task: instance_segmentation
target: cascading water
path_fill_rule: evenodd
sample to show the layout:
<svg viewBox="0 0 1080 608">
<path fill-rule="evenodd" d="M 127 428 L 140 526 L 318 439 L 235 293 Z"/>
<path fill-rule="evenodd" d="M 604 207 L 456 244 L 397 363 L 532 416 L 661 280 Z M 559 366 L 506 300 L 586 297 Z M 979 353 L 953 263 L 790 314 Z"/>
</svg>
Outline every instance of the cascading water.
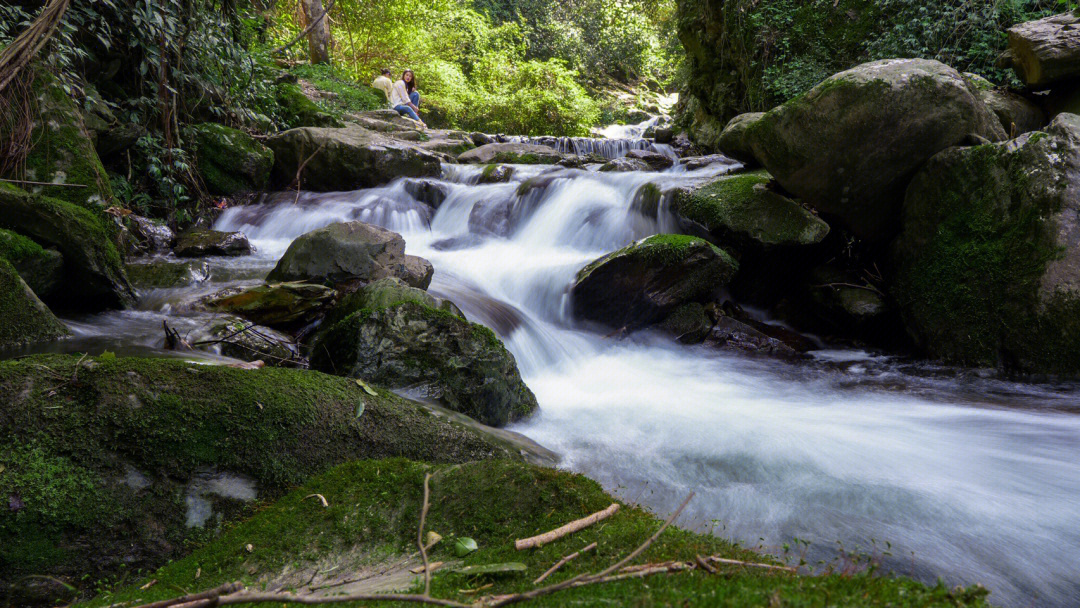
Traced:
<svg viewBox="0 0 1080 608">
<path fill-rule="evenodd" d="M 657 123 L 658 118 L 654 117 L 636 125 L 614 125 L 595 131 L 601 137 L 502 136 L 500 141 L 541 145 L 554 148 L 561 153 L 584 156 L 593 155 L 611 159 L 623 157 L 632 150 L 643 150 L 658 153 L 676 160 L 678 156 L 670 145 L 656 143 L 643 137 L 646 130 Z"/>
</svg>

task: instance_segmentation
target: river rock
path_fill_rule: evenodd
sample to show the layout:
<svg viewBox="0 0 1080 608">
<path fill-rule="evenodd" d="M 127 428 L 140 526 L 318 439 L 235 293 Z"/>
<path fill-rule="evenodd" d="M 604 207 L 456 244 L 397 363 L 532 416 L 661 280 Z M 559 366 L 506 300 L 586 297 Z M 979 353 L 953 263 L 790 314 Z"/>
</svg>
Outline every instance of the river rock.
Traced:
<svg viewBox="0 0 1080 608">
<path fill-rule="evenodd" d="M 1005 132 L 1013 137 L 1042 128 L 1047 122 L 1046 114 L 1042 109 L 1024 97 L 1011 91 L 995 87 L 991 82 L 974 73 L 964 73 L 964 77 L 976 88 L 981 99 L 994 113 L 998 118 Z"/>
<path fill-rule="evenodd" d="M 68 330 L 38 298 L 6 259 L 0 257 L 0 317 L 3 321 L 0 325 L 0 348 L 5 348 L 33 343 L 54 340 L 69 334 Z"/>
<path fill-rule="evenodd" d="M 1029 133 L 1009 142 L 946 150 L 932 158 L 913 180 L 906 193 L 902 231 L 892 247 L 896 274 L 891 288 L 911 336 L 931 356 L 967 365 L 996 365 L 1033 373 L 1080 374 L 1080 119 L 1080 115 L 1062 114 L 1043 132 Z"/>
<path fill-rule="evenodd" d="M 109 308 L 126 307 L 134 302 L 135 294 L 124 273 L 120 255 L 113 241 L 113 229 L 102 217 L 83 207 L 53 198 L 30 194 L 5 184 L 0 184 L 0 227 L 24 235 L 45 248 L 57 250 L 62 256 L 64 285 L 46 298 L 49 303 L 76 310 L 97 311 Z"/>
<path fill-rule="evenodd" d="M 135 250 L 141 253 L 162 253 L 171 249 L 176 239 L 174 232 L 166 225 L 138 215 L 131 214 L 124 218 L 123 223 L 131 238 Z"/>
<path fill-rule="evenodd" d="M 620 157 L 608 161 L 599 168 L 599 172 L 623 172 L 650 171 L 651 167 L 644 161 L 639 159 L 627 157 Z"/>
<path fill-rule="evenodd" d="M 0 228 L 0 257 L 8 260 L 26 283 L 39 298 L 48 298 L 63 283 L 63 256 L 55 250 L 44 248 L 25 236 Z"/>
<path fill-rule="evenodd" d="M 268 281 L 314 281 L 335 284 L 356 281 L 366 282 L 386 277 L 397 277 L 416 287 L 427 289 L 434 271 L 427 259 L 404 255 L 405 242 L 401 235 L 375 225 L 357 221 L 333 224 L 307 233 L 294 240 L 268 277 Z"/>
<path fill-rule="evenodd" d="M 449 194 L 449 187 L 443 182 L 432 179 L 409 179 L 404 181 L 405 190 L 416 200 L 429 206 L 433 209 L 437 210 L 446 199 Z"/>
<path fill-rule="evenodd" d="M 635 329 L 661 320 L 681 305 L 691 302 L 708 302 L 735 276 L 739 265 L 730 255 L 703 239 L 681 235 L 655 235 L 600 258 L 579 271 L 570 292 L 574 317 L 597 322 L 613 327 Z"/>
<path fill-rule="evenodd" d="M 227 195 L 243 192 L 266 190 L 269 183 L 270 171 L 274 163 L 274 154 L 270 149 L 246 133 L 220 124 L 205 123 L 189 127 L 189 137 L 195 145 L 198 172 L 210 194 Z"/>
<path fill-rule="evenodd" d="M 823 330 L 832 334 L 865 339 L 875 344 L 881 344 L 895 342 L 894 335 L 899 324 L 894 307 L 880 290 L 835 265 L 825 264 L 813 269 L 808 276 L 807 290 L 809 310 L 823 326 Z"/>
<path fill-rule="evenodd" d="M 483 184 L 504 183 L 509 181 L 514 172 L 514 168 L 506 165 L 494 164 L 488 164 L 484 169 L 477 179 L 477 184 Z"/>
<path fill-rule="evenodd" d="M 1069 12 L 1015 25 L 1008 29 L 1009 47 L 1003 62 L 1011 64 L 1020 80 L 1029 86 L 1040 86 L 1071 79 L 1080 79 L 1080 13 Z"/>
<path fill-rule="evenodd" d="M 177 237 L 174 252 L 179 257 L 228 256 L 241 256 L 251 254 L 252 248 L 248 239 L 242 232 L 226 232 L 196 228 L 182 233 Z"/>
<path fill-rule="evenodd" d="M 728 167 L 735 167 L 739 165 L 739 162 L 731 158 L 721 154 L 711 154 L 713 155 L 695 156 L 681 158 L 678 162 L 679 165 L 684 167 L 689 171 L 705 168 L 714 165 L 722 165 Z"/>
<path fill-rule="evenodd" d="M 306 162 L 300 172 L 302 189 L 317 191 L 341 191 L 375 187 L 400 177 L 434 177 L 440 175 L 441 164 L 438 156 L 409 143 L 390 138 L 353 124 L 343 128 L 322 128 L 308 127 L 289 130 L 268 138 L 267 145 L 274 153 L 273 179 L 276 184 L 283 187 L 293 183 L 302 164 Z"/>
<path fill-rule="evenodd" d="M 214 344 L 204 345 L 199 347 L 229 357 L 244 361 L 263 361 L 267 366 L 286 367 L 300 367 L 303 360 L 300 356 L 294 340 L 287 335 L 270 328 L 253 324 L 243 319 L 232 317 L 213 321 L 205 330 L 194 337 L 193 342 L 206 341 L 221 341 Z"/>
<path fill-rule="evenodd" d="M 229 288 L 204 298 L 200 304 L 208 310 L 236 315 L 262 325 L 273 327 L 282 326 L 301 326 L 310 323 L 319 317 L 336 295 L 336 291 L 326 286 L 299 282 L 285 282 L 246 287 Z"/>
<path fill-rule="evenodd" d="M 155 288 L 173 288 L 189 286 L 209 280 L 211 271 L 210 266 L 206 261 L 185 261 L 179 262 L 160 259 L 153 259 L 145 261 L 125 264 L 125 268 L 128 278 L 135 287 L 140 289 Z"/>
<path fill-rule="evenodd" d="M 793 347 L 782 340 L 767 334 L 749 324 L 729 316 L 721 316 L 712 327 L 704 342 L 706 346 L 749 353 L 766 355 L 784 358 L 795 358 L 801 356 L 801 351 Z"/>
<path fill-rule="evenodd" d="M 747 129 L 766 114 L 762 112 L 754 112 L 737 115 L 730 120 L 719 135 L 716 146 L 723 154 L 747 164 L 758 164 L 751 145 L 747 137 Z"/>
<path fill-rule="evenodd" d="M 626 157 L 644 162 L 652 171 L 661 171 L 670 167 L 675 163 L 672 159 L 657 152 L 649 150 L 634 149 L 627 152 Z"/>
<path fill-rule="evenodd" d="M 494 163 L 511 164 L 555 164 L 565 156 L 553 148 L 543 145 L 519 143 L 489 143 L 460 154 L 457 158 L 458 162 L 466 164 L 490 164 Z"/>
<path fill-rule="evenodd" d="M 890 59 L 864 64 L 832 76 L 802 96 L 772 110 L 747 128 L 746 134 L 755 156 L 786 190 L 823 213 L 837 217 L 849 230 L 866 239 L 883 240 L 896 233 L 904 189 L 914 172 L 934 153 L 977 137 L 996 142 L 1006 137 L 996 117 L 979 98 L 977 92 L 957 71 L 939 62 L 919 59 Z"/>
<path fill-rule="evenodd" d="M 311 365 L 315 369 L 346 375 L 391 388 L 409 388 L 436 399 L 448 407 L 489 425 L 499 426 L 525 418 L 537 409 L 536 398 L 521 379 L 514 358 L 490 329 L 464 320 L 451 312 L 434 308 L 414 300 L 392 304 L 381 308 L 364 308 L 351 314 L 327 329 L 313 346 Z"/>
</svg>

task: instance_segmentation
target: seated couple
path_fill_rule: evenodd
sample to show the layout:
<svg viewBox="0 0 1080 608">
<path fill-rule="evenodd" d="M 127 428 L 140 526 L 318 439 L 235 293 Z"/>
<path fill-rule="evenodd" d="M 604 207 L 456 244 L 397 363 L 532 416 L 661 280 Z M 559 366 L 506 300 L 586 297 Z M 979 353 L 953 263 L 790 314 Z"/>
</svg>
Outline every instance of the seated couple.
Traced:
<svg viewBox="0 0 1080 608">
<path fill-rule="evenodd" d="M 371 86 L 383 91 L 387 98 L 391 107 L 400 114 L 419 122 L 422 126 L 426 126 L 418 115 L 420 95 L 417 89 L 415 76 L 412 70 L 405 70 L 398 82 L 391 82 L 391 70 L 383 69 L 380 76 L 376 77 Z"/>
</svg>

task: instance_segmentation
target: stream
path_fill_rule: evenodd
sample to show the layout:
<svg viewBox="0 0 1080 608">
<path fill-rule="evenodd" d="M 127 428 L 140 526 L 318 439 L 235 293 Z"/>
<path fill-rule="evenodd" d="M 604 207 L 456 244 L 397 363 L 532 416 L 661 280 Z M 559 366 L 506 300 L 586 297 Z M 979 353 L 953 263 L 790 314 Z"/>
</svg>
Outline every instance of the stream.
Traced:
<svg viewBox="0 0 1080 608">
<path fill-rule="evenodd" d="M 610 173 L 546 166 L 517 166 L 509 184 L 476 185 L 481 167 L 445 165 L 442 179 L 432 181 L 447 194 L 437 211 L 411 196 L 410 179 L 355 192 L 269 194 L 257 205 L 226 209 L 214 228 L 245 231 L 258 251 L 248 258 L 210 258 L 211 280 L 195 287 L 141 292 L 139 308 L 66 320 L 77 335 L 53 348 L 138 354 L 161 353 L 164 319 L 184 333 L 206 324 L 213 315 L 185 312 L 185 302 L 228 286 L 260 282 L 295 237 L 333 222 L 363 219 L 403 234 L 408 253 L 428 258 L 436 269 L 430 292 L 454 300 L 470 320 L 493 327 L 516 358 L 523 378 L 541 403 L 537 416 L 509 428 L 560 454 L 562 467 L 586 474 L 623 499 L 637 502 L 661 514 L 671 511 L 691 490 L 697 494 L 679 523 L 762 548 L 796 561 L 803 556 L 818 573 L 830 564 L 843 568 L 851 554 L 865 554 L 883 567 L 931 582 L 940 575 L 949 585 L 981 583 L 992 590 L 991 602 L 1009 606 L 1080 606 L 1080 385 L 1013 383 L 984 370 L 960 370 L 855 350 L 821 349 L 808 361 L 788 362 L 681 345 L 647 332 L 616 340 L 571 320 L 567 291 L 576 270 L 597 257 L 648 235 L 675 230 L 664 204 L 651 218 L 634 209 L 634 194 L 644 183 L 672 184 L 732 170 L 721 163 L 690 172 L 679 166 L 661 173 Z M 615 142 L 588 144 L 590 152 L 614 156 L 639 145 Z M 531 177 L 536 186 L 521 195 L 517 189 Z"/>
</svg>

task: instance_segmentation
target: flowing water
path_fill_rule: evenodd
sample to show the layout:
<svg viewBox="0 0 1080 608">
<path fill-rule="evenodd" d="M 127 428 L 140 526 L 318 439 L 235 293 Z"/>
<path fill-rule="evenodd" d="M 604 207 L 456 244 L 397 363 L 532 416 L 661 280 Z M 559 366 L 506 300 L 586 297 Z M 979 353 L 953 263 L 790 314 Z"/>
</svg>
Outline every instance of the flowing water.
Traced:
<svg viewBox="0 0 1080 608">
<path fill-rule="evenodd" d="M 72 320 L 79 338 L 72 344 L 140 351 L 160 348 L 162 319 L 188 330 L 207 320 L 184 310 L 184 301 L 224 285 L 258 281 L 296 236 L 333 222 L 360 219 L 403 233 L 409 253 L 429 258 L 437 271 L 429 291 L 456 301 L 470 319 L 490 326 L 503 338 L 542 407 L 536 417 L 511 427 L 562 455 L 561 466 L 590 475 L 622 497 L 662 512 L 670 511 L 691 489 L 698 494 L 680 523 L 781 553 L 783 544 L 802 538 L 788 557 L 827 561 L 862 550 L 889 569 L 931 580 L 940 575 L 950 584 L 984 583 L 1000 605 L 1080 605 L 1080 387 L 1070 384 L 1024 384 L 1001 380 L 988 373 L 940 368 L 858 351 L 819 350 L 811 361 L 789 363 L 678 345 L 663 337 L 642 332 L 621 340 L 575 323 L 569 316 L 567 289 L 576 271 L 594 258 L 645 236 L 675 229 L 664 205 L 648 216 L 634 205 L 636 191 L 645 183 L 674 184 L 731 169 L 716 165 L 701 170 L 611 174 L 546 166 L 518 166 L 510 184 L 475 185 L 478 167 L 446 166 L 441 180 L 430 180 L 447 194 L 437 211 L 412 197 L 409 180 L 355 192 L 268 195 L 261 204 L 227 210 L 214 227 L 245 232 L 259 249 L 251 259 L 214 260 L 214 284 L 145 294 L 141 309 Z M 535 187 L 519 194 L 520 183 L 530 178 Z"/>
</svg>

